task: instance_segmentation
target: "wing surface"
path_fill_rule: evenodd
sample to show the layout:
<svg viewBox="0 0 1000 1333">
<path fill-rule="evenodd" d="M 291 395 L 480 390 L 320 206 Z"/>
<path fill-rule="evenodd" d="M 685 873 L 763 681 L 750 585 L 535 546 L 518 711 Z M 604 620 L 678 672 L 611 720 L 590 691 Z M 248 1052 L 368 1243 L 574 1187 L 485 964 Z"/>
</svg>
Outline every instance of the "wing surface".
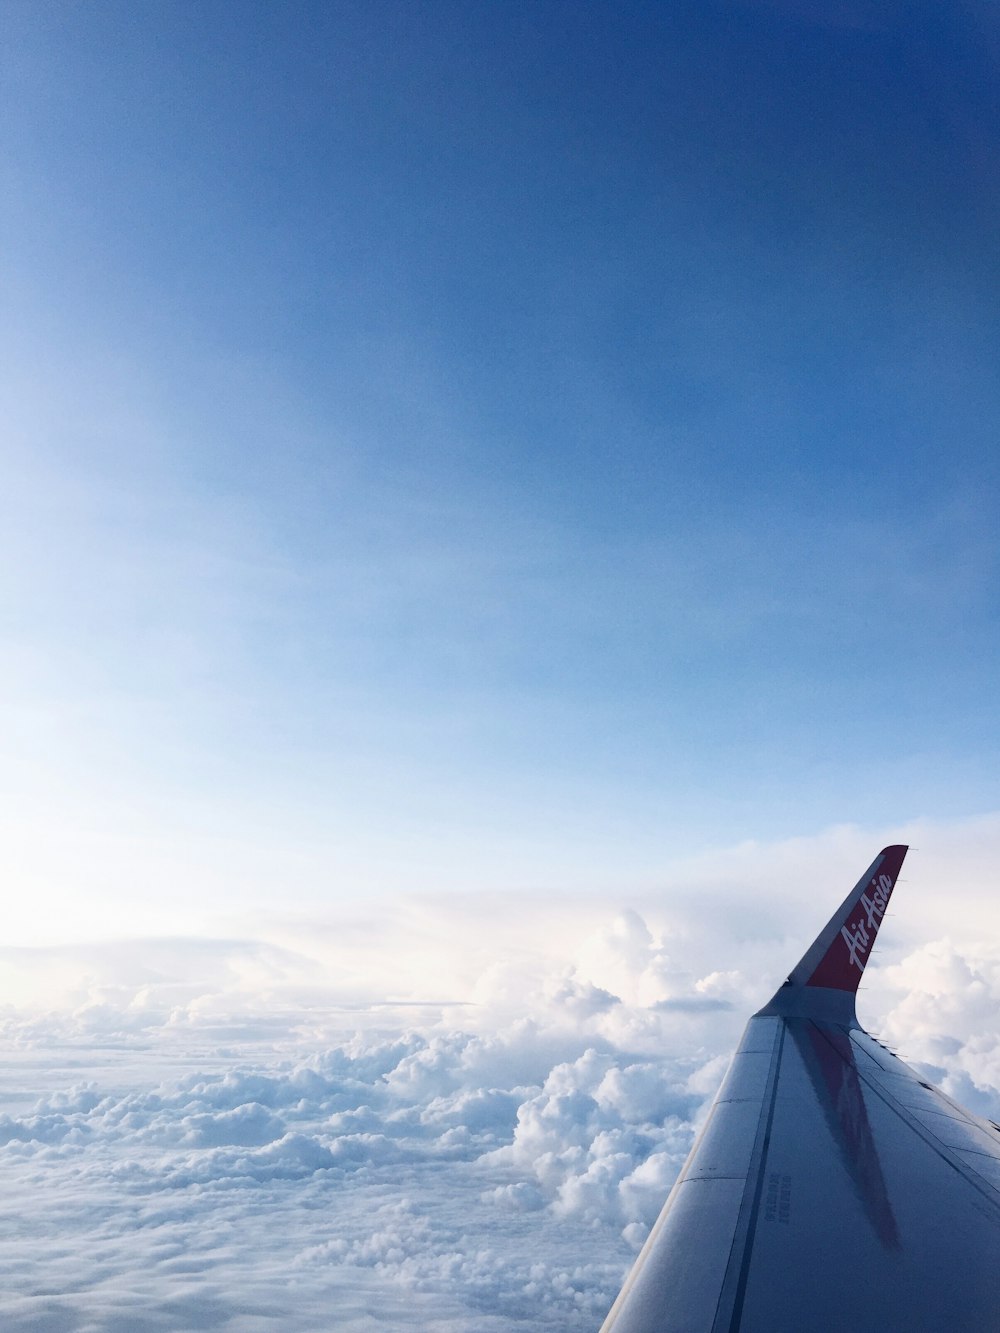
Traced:
<svg viewBox="0 0 1000 1333">
<path fill-rule="evenodd" d="M 601 1333 L 870 1333 L 1000 1330 L 1000 1128 L 953 1103 L 857 1025 L 854 994 L 907 850 L 900 846 L 884 848 L 770 1003 L 751 1018 L 698 1140 Z"/>
</svg>

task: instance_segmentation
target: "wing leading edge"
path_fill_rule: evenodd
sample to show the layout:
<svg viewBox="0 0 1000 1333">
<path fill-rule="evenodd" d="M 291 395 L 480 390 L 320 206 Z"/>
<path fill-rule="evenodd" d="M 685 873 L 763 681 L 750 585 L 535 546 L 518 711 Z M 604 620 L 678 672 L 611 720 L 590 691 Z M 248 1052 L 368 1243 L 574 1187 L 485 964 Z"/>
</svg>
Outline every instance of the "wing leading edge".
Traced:
<svg viewBox="0 0 1000 1333">
<path fill-rule="evenodd" d="M 771 1333 L 807 1329 L 814 1333 L 1000 1329 L 1000 1130 L 953 1103 L 858 1027 L 855 994 L 908 848 L 896 845 L 882 850 L 770 1002 L 751 1018 L 697 1142 L 608 1318 L 601 1333 Z"/>
</svg>

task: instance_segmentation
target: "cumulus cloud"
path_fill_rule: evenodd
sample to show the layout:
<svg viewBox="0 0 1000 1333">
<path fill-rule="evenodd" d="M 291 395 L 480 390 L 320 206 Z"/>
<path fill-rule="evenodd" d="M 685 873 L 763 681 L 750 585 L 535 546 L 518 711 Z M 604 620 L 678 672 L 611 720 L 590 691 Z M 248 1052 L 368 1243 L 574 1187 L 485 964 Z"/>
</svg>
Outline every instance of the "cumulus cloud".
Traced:
<svg viewBox="0 0 1000 1333">
<path fill-rule="evenodd" d="M 917 1064 L 947 1093 L 978 1114 L 1000 1121 L 1000 942 L 958 947 L 952 940 L 945 938 L 928 943 L 885 971 L 884 1019 L 880 1023 L 881 1035 L 911 1063 Z"/>
<path fill-rule="evenodd" d="M 200 994 L 188 960 L 175 967 L 162 941 L 146 977 L 134 949 L 116 976 L 113 950 L 104 950 L 64 1007 L 8 1009 L 2 1031 L 19 1064 L 21 1087 L 9 1080 L 0 1138 L 11 1189 L 2 1207 L 31 1220 L 21 1239 L 0 1249 L 0 1274 L 17 1297 L 4 1316 L 9 1328 L 316 1329 L 336 1310 L 338 1328 L 593 1328 L 598 1326 L 690 1146 L 697 1116 L 713 1092 L 720 1050 L 702 1010 L 667 1012 L 654 1008 L 671 984 L 695 987 L 690 978 L 668 982 L 662 943 L 634 910 L 598 926 L 585 959 L 501 954 L 475 984 L 476 1003 L 445 1003 L 415 1010 L 391 1001 L 356 1008 L 284 991 L 276 1013 L 262 1014 L 230 965 Z M 60 1081 L 64 1052 L 93 1075 L 81 1082 Z M 40 1078 L 49 1085 L 31 1105 L 22 1105 L 27 1084 Z M 238 953 L 236 941 L 219 941 L 200 957 Z M 41 1246 L 56 1259 L 44 1272 L 29 1262 Z"/>
<path fill-rule="evenodd" d="M 333 930 L 257 941 L 222 935 L 191 953 L 181 940 L 3 956 L 8 971 L 64 977 L 47 998 L 42 988 L 0 1016 L 5 1062 L 0 1078 L 0 1152 L 6 1188 L 0 1204 L 0 1304 L 3 1326 L 17 1333 L 282 1330 L 416 1328 L 444 1333 L 597 1328 L 685 1158 L 747 1015 L 769 996 L 821 920 L 789 942 L 799 917 L 769 900 L 771 937 L 735 898 L 724 924 L 676 906 L 584 906 L 562 935 L 552 929 L 553 904 L 448 912 L 440 902 L 406 916 L 412 950 L 430 933 L 456 953 L 431 981 L 401 967 L 393 987 L 385 971 L 403 948 L 388 931 L 384 971 L 352 998 L 337 971 L 326 985 L 323 961 L 337 958 Z M 931 929 L 918 944 L 892 937 L 900 914 L 885 929 L 890 941 L 862 1001 L 876 1031 L 971 1109 L 1000 1119 L 1000 952 L 987 938 Z M 949 905 L 954 923 L 975 915 L 983 900 L 974 864 Z M 823 899 L 821 918 L 846 890 L 839 881 Z M 796 852 L 787 848 L 768 863 L 794 867 Z M 746 857 L 751 883 L 769 858 Z M 703 867 L 702 899 L 720 866 Z M 922 908 L 925 928 L 942 909 Z"/>
<path fill-rule="evenodd" d="M 539 1329 L 595 1326 L 615 1294 L 641 1232 L 655 1213 L 691 1139 L 684 1117 L 704 1099 L 685 1089 L 685 1069 L 629 1061 L 621 1051 L 587 1048 L 552 1066 L 539 1084 L 524 1080 L 549 1061 L 553 1035 L 537 1022 L 494 1035 L 437 1031 L 356 1038 L 293 1063 L 193 1073 L 148 1087 L 104 1088 L 96 1082 L 53 1091 L 25 1112 L 0 1118 L 0 1144 L 10 1188 L 2 1207 L 30 1222 L 0 1253 L 0 1272 L 18 1296 L 5 1314 L 5 1328 L 110 1328 L 315 1328 L 319 1309 L 338 1312 L 338 1327 L 486 1327 L 483 1317 Z M 28 1262 L 40 1245 L 56 1259 L 43 1267 Z M 131 1289 L 142 1272 L 143 1304 Z"/>
</svg>

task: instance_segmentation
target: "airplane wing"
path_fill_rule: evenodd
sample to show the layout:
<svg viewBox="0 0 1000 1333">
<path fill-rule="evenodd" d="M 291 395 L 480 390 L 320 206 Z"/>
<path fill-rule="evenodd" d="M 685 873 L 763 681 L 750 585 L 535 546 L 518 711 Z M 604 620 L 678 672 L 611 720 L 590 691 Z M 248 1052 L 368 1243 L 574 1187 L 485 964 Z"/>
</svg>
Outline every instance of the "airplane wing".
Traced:
<svg viewBox="0 0 1000 1333">
<path fill-rule="evenodd" d="M 985 1333 L 1000 1329 L 1000 1126 L 972 1115 L 929 1084 L 857 1025 L 854 996 L 908 848 L 890 845 L 880 853 L 768 1005 L 751 1018 L 703 1129 L 601 1333 L 905 1333 Z"/>
</svg>

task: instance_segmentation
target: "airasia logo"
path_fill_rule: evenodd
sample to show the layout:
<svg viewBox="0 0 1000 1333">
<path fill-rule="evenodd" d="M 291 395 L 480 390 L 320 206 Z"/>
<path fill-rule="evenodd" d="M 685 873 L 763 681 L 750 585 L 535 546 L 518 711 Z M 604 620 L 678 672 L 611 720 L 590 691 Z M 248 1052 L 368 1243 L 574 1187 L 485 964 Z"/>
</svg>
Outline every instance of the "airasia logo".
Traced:
<svg viewBox="0 0 1000 1333">
<path fill-rule="evenodd" d="M 857 966 L 860 972 L 864 969 L 869 949 L 884 913 L 893 885 L 890 877 L 883 873 L 871 880 L 869 887 L 862 895 L 858 906 L 862 913 L 857 920 L 841 929 L 841 934 L 847 945 L 849 953 L 849 963 Z"/>
</svg>

